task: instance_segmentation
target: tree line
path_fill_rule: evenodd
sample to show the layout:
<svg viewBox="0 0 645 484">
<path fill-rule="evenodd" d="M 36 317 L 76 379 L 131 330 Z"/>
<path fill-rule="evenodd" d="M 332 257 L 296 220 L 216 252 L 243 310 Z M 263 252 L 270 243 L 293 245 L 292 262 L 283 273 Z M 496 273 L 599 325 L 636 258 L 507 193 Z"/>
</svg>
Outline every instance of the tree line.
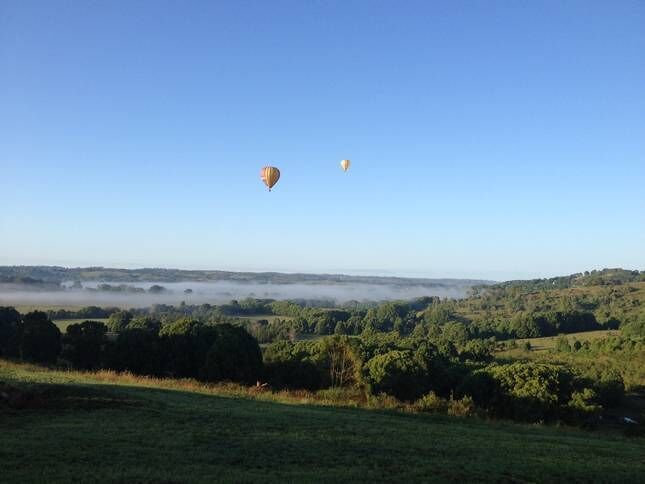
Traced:
<svg viewBox="0 0 645 484">
<path fill-rule="evenodd" d="M 508 316 L 502 311 L 489 311 L 485 316 L 465 317 L 467 304 L 473 304 L 472 299 L 457 301 L 429 297 L 408 301 L 392 301 L 352 307 L 323 308 L 313 305 L 311 301 L 278 301 L 249 298 L 220 305 L 188 305 L 184 303 L 178 305 L 156 304 L 150 307 L 125 310 L 92 306 L 75 311 L 59 310 L 47 312 L 51 319 L 109 319 L 107 325 L 110 332 L 121 332 L 133 319 L 138 325 L 143 320 L 154 320 L 160 325 L 186 316 L 212 324 L 225 323 L 242 326 L 262 343 L 292 339 L 298 335 L 347 335 L 354 336 L 373 331 L 384 332 L 395 331 L 401 335 L 443 337 L 462 345 L 466 340 L 492 338 L 496 340 L 539 337 L 628 326 L 635 332 L 641 331 L 639 320 L 633 317 L 620 321 L 613 317 L 602 323 L 598 322 L 593 312 L 572 307 L 546 310 L 517 311 Z"/>
</svg>

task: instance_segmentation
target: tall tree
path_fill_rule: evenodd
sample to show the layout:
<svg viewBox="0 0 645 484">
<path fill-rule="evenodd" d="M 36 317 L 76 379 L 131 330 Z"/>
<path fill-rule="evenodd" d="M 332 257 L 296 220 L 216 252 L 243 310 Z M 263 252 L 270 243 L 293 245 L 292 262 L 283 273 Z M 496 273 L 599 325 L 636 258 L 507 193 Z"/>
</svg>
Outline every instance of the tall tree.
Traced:
<svg viewBox="0 0 645 484">
<path fill-rule="evenodd" d="M 61 349 L 61 334 L 58 328 L 48 317 L 46 313 L 39 311 L 35 311 L 25 315 L 23 321 L 23 325 L 20 343 L 20 352 L 23 359 L 41 363 L 52 363 L 56 361 Z"/>
</svg>

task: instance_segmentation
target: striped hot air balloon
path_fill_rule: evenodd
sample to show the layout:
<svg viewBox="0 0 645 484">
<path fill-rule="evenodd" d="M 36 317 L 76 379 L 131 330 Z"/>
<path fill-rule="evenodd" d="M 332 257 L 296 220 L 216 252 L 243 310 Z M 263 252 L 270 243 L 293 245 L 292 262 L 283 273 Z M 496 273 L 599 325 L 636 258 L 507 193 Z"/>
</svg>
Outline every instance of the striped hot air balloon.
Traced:
<svg viewBox="0 0 645 484">
<path fill-rule="evenodd" d="M 260 177 L 264 184 L 268 187 L 269 191 L 271 191 L 272 187 L 277 183 L 280 177 L 280 172 L 278 168 L 271 166 L 264 166 L 260 171 Z"/>
<path fill-rule="evenodd" d="M 341 167 L 343 170 L 343 171 L 347 172 L 351 164 L 351 161 L 347 159 L 345 159 L 340 162 Z"/>
</svg>

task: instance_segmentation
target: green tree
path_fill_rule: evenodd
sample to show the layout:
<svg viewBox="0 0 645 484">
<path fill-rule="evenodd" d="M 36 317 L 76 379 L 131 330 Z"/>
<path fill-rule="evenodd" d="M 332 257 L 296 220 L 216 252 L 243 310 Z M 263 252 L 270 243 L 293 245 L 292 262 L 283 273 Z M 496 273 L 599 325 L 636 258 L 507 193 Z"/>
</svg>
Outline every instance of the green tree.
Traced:
<svg viewBox="0 0 645 484">
<path fill-rule="evenodd" d="M 448 308 L 446 304 L 436 303 L 433 304 L 424 312 L 423 317 L 424 321 L 429 324 L 435 324 L 442 325 L 446 323 L 452 319 L 453 315 L 449 308 Z"/>
<path fill-rule="evenodd" d="M 257 381 L 261 375 L 263 367 L 261 350 L 256 340 L 242 328 L 233 326 L 229 324 L 222 324 L 214 327 L 216 337 L 206 356 L 205 364 L 200 373 L 202 379 L 215 382 L 223 380 L 250 384 Z"/>
<path fill-rule="evenodd" d="M 572 423 L 577 423 L 579 424 L 587 422 L 589 419 L 598 417 L 602 411 L 602 406 L 597 404 L 597 396 L 595 391 L 589 388 L 585 388 L 580 391 L 574 391 L 571 396 L 571 398 L 567 405 L 571 412 L 568 418 Z"/>
<path fill-rule="evenodd" d="M 395 350 L 376 356 L 367 362 L 365 366 L 365 378 L 371 393 L 376 394 L 385 393 L 401 400 L 411 401 L 416 399 L 427 392 L 424 383 L 424 373 L 410 351 Z"/>
<path fill-rule="evenodd" d="M 58 328 L 48 317 L 46 313 L 39 311 L 34 311 L 25 315 L 23 319 L 22 332 L 20 340 L 20 353 L 23 359 L 40 363 L 52 363 L 56 361 L 61 349 L 61 334 Z"/>
<path fill-rule="evenodd" d="M 151 316 L 138 316 L 131 319 L 127 324 L 126 329 L 141 329 L 151 331 L 157 333 L 161 330 L 161 322 L 157 319 Z"/>
<path fill-rule="evenodd" d="M 623 378 L 619 371 L 612 369 L 606 369 L 601 372 L 596 381 L 595 388 L 597 395 L 597 401 L 604 407 L 610 408 L 619 406 L 624 398 L 625 392 L 625 386 Z"/>
<path fill-rule="evenodd" d="M 292 388 L 302 388 L 310 390 L 318 390 L 322 385 L 322 375 L 313 360 L 312 346 L 310 342 L 301 342 L 293 343 L 285 341 L 281 341 L 268 346 L 264 353 L 265 375 L 272 385 L 279 388 L 283 387 Z"/>
<path fill-rule="evenodd" d="M 150 331 L 139 329 L 125 329 L 119 333 L 116 341 L 106 344 L 106 367 L 119 371 L 128 371 L 136 374 L 160 376 L 165 374 L 165 369 L 163 357 L 165 352 L 158 335 Z"/>
<path fill-rule="evenodd" d="M 69 325 L 63 338 L 63 348 L 62 357 L 67 360 L 76 368 L 87 370 L 99 368 L 101 363 L 102 348 L 106 341 L 105 335 L 107 331 L 106 325 L 102 323 L 88 320 L 81 323 L 73 324 Z"/>
<path fill-rule="evenodd" d="M 493 355 L 492 353 L 494 345 L 489 341 L 478 339 L 470 340 L 464 344 L 460 353 L 460 358 L 470 361 L 487 362 L 493 360 Z"/>
<path fill-rule="evenodd" d="M 487 372 L 495 381 L 500 393 L 494 397 L 494 413 L 499 416 L 510 417 L 514 419 L 535 422 L 543 420 L 552 420 L 558 416 L 560 407 L 567 404 L 573 390 L 573 376 L 570 371 L 558 365 L 522 362 L 517 362 L 512 364 L 500 365 L 493 365 L 487 368 Z"/>
<path fill-rule="evenodd" d="M 359 384 L 361 380 L 361 361 L 357 340 L 345 336 L 335 336 L 321 339 L 315 346 L 316 355 L 315 358 L 316 362 L 321 369 L 328 377 L 324 379 L 332 387 L 342 387 L 355 386 Z"/>
<path fill-rule="evenodd" d="M 442 331 L 442 337 L 456 345 L 463 345 L 467 341 L 468 337 L 467 331 L 465 326 L 463 323 L 455 322 L 448 322 L 443 326 Z"/>
<path fill-rule="evenodd" d="M 110 315 L 107 323 L 107 327 L 110 332 L 114 332 L 118 333 L 126 329 L 133 317 L 132 313 L 128 311 L 119 311 Z"/>
<path fill-rule="evenodd" d="M 159 333 L 164 349 L 166 372 L 176 377 L 188 377 L 197 378 L 206 360 L 206 356 L 217 337 L 216 326 L 206 325 L 196 319 L 185 317 L 163 326 Z"/>
<path fill-rule="evenodd" d="M 22 323 L 20 313 L 12 307 L 0 307 L 0 356 L 9 357 L 14 357 L 19 355 L 19 342 Z"/>
</svg>

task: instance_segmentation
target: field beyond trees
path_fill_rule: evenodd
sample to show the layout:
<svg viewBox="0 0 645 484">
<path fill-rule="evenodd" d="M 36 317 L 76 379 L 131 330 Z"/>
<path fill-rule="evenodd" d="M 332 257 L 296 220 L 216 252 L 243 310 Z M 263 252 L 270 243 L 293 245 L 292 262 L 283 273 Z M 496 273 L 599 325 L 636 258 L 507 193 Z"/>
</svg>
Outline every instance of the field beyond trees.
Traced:
<svg viewBox="0 0 645 484">
<path fill-rule="evenodd" d="M 24 408 L 0 408 L 0 475 L 8 482 L 151 482 L 276 481 L 316 482 L 352 481 L 363 482 L 394 481 L 563 481 L 637 482 L 645 474 L 645 441 L 576 429 L 489 422 L 476 419 L 312 405 L 306 393 L 253 394 L 251 389 L 168 379 L 160 380 L 106 372 L 88 373 L 53 371 L 30 365 L 0 362 L 0 382 L 24 392 Z"/>
</svg>

